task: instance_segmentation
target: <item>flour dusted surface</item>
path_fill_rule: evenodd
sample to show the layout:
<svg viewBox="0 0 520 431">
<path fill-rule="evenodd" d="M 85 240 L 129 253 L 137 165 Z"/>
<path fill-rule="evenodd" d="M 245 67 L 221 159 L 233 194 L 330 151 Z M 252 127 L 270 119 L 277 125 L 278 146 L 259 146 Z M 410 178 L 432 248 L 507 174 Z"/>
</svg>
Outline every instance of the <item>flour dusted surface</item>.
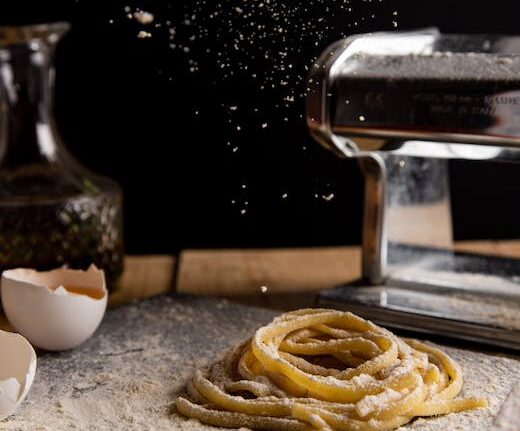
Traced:
<svg viewBox="0 0 520 431">
<path fill-rule="evenodd" d="M 168 295 L 109 311 L 98 333 L 79 349 L 59 354 L 46 354 L 40 357 L 35 381 L 30 393 L 17 414 L 1 423 L 5 430 L 175 430 L 186 431 L 215 429 L 193 420 L 187 420 L 175 414 L 172 406 L 175 394 L 183 390 L 184 385 L 194 371 L 215 360 L 221 351 L 242 341 L 273 318 L 275 313 L 267 310 L 245 307 L 211 299 L 197 299 Z M 465 383 L 462 395 L 486 396 L 490 402 L 490 409 L 472 411 L 416 421 L 400 430 L 440 431 L 448 429 L 456 431 L 489 429 L 494 417 L 516 380 L 520 379 L 520 362 L 510 358 L 450 348 L 442 348 L 458 361 L 464 369 Z"/>
</svg>

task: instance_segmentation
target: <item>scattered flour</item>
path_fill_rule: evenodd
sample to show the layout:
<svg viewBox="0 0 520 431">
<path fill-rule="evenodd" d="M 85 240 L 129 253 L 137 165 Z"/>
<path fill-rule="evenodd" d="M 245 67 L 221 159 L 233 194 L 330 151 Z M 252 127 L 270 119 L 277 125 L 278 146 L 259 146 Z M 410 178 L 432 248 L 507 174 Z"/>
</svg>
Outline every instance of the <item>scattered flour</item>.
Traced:
<svg viewBox="0 0 520 431">
<path fill-rule="evenodd" d="M 148 32 L 142 30 L 138 32 L 137 37 L 142 39 L 145 38 L 151 38 L 152 36 L 152 34 Z"/>
<path fill-rule="evenodd" d="M 152 13 L 140 10 L 133 13 L 133 18 L 141 24 L 145 25 L 150 24 L 154 21 L 154 16 Z"/>
<path fill-rule="evenodd" d="M 271 320 L 275 312 L 235 305 L 223 301 L 167 296 L 111 310 L 95 337 L 79 348 L 70 352 L 40 355 L 36 378 L 30 393 L 17 414 L 1 422 L 2 429 L 14 431 L 101 430 L 105 431 L 122 430 L 190 431 L 216 429 L 176 415 L 172 406 L 176 394 L 181 392 L 192 373 L 217 359 L 221 351 L 243 341 L 259 327 Z M 466 350 L 442 347 L 463 366 L 465 383 L 462 395 L 486 396 L 490 402 L 490 408 L 416 421 L 401 430 L 442 431 L 446 430 L 471 431 L 489 429 L 493 420 L 516 380 L 520 379 L 520 361 L 514 358 Z"/>
</svg>

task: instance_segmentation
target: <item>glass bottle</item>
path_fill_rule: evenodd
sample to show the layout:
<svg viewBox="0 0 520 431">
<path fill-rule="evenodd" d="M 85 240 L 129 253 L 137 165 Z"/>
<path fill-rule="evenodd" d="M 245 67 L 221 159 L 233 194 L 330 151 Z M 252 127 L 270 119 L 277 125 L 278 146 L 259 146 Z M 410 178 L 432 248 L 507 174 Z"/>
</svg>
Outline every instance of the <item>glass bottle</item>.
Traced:
<svg viewBox="0 0 520 431">
<path fill-rule="evenodd" d="M 114 288 L 123 266 L 122 217 L 122 196 L 120 188 L 114 181 L 94 174 L 81 165 L 68 151 L 57 132 L 53 112 L 53 89 L 54 79 L 53 56 L 56 44 L 69 27 L 66 22 L 16 27 L 0 27 L 0 271 L 13 267 L 27 267 L 46 269 L 67 265 L 72 268 L 84 268 L 93 263 L 105 270 L 109 287 Z"/>
</svg>

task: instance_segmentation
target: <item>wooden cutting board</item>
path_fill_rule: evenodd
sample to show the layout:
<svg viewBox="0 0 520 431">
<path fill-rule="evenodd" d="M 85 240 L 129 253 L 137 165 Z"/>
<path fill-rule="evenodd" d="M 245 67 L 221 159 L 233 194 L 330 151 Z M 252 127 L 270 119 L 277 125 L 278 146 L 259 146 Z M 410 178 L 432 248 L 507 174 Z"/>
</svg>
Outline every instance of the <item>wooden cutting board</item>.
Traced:
<svg viewBox="0 0 520 431">
<path fill-rule="evenodd" d="M 239 296 L 257 296 L 259 304 L 264 304 L 260 287 L 265 286 L 271 295 L 307 294 L 355 280 L 361 276 L 361 249 L 357 245 L 343 247 L 320 247 L 273 249 L 226 249 L 204 250 L 185 250 L 180 254 L 177 273 L 176 288 L 179 292 L 232 297 Z M 520 241 L 469 241 L 455 243 L 455 250 L 495 256 L 520 258 Z M 132 276 L 127 278 L 130 283 L 136 277 Z"/>
<path fill-rule="evenodd" d="M 127 430 L 188 431 L 213 429 L 192 420 L 186 420 L 175 413 L 172 406 L 175 395 L 181 391 L 193 371 L 213 361 L 219 352 L 243 340 L 276 315 L 275 311 L 233 304 L 223 300 L 169 294 L 109 310 L 96 335 L 82 346 L 69 352 L 39 355 L 36 378 L 27 399 L 16 414 L 2 423 L 4 430 Z M 428 419 L 419 419 L 402 430 L 443 431 L 449 430 L 470 431 L 488 430 L 516 380 L 520 379 L 520 363 L 516 358 L 450 347 L 445 349 L 461 363 L 465 376 L 464 395 L 486 396 L 490 402 L 490 408 Z"/>
</svg>

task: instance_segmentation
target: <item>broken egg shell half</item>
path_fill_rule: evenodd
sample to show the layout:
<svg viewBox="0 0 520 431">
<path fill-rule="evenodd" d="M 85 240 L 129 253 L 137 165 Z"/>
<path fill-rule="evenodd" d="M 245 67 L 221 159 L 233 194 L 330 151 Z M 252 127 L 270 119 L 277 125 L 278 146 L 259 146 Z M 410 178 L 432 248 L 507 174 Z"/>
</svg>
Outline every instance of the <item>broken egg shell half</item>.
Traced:
<svg viewBox="0 0 520 431">
<path fill-rule="evenodd" d="M 27 338 L 30 343 L 45 350 L 56 351 L 72 349 L 87 340 L 95 331 L 101 322 L 107 306 L 107 293 L 104 272 L 92 265 L 87 271 L 62 268 L 49 271 L 40 271 L 22 268 L 3 271 L 1 285 L 1 298 L 6 317 L 15 330 Z"/>
<path fill-rule="evenodd" d="M 37 361 L 35 351 L 28 341 L 21 335 L 0 330 L 0 421 L 12 413 L 16 408 L 25 398 L 32 384 L 35 374 Z"/>
</svg>

